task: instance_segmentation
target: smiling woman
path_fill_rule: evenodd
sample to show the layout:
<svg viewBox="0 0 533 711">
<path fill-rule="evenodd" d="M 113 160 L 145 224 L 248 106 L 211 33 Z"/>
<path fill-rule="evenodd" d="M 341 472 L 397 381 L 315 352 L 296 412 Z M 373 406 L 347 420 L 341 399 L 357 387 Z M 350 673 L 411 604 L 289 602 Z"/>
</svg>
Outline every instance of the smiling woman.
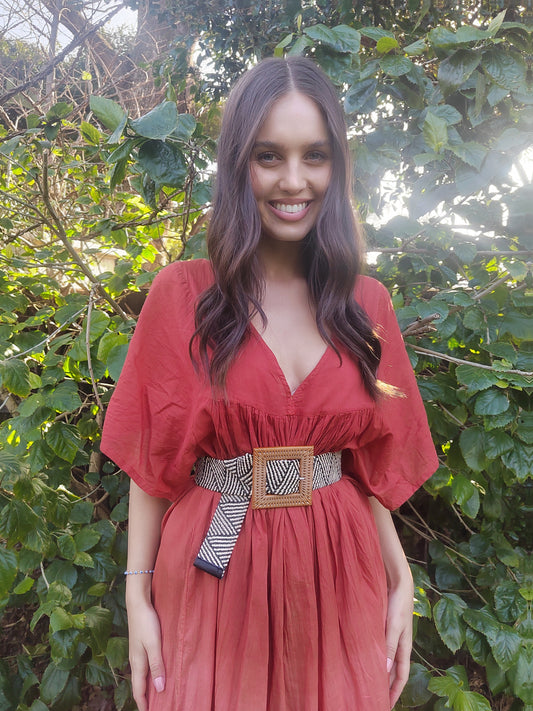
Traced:
<svg viewBox="0 0 533 711">
<path fill-rule="evenodd" d="M 396 508 L 435 470 L 437 462 L 420 397 L 387 292 L 377 281 L 359 276 L 360 240 L 350 201 L 350 168 L 343 115 L 331 84 L 308 58 L 265 60 L 241 78 L 227 102 L 219 145 L 217 185 L 208 239 L 210 261 L 179 262 L 163 269 L 156 279 L 141 314 L 122 374 L 107 413 L 101 449 L 131 475 L 128 568 L 127 595 L 133 692 L 140 711 L 390 711 L 408 677 L 414 585 L 388 509 Z"/>
</svg>

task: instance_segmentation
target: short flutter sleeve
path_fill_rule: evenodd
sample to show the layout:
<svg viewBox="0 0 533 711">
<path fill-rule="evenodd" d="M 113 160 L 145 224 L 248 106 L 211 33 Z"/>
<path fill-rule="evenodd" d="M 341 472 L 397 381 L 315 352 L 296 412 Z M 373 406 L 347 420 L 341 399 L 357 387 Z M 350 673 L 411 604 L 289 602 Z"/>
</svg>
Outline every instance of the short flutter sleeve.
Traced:
<svg viewBox="0 0 533 711">
<path fill-rule="evenodd" d="M 123 469 L 147 494 L 175 501 L 190 485 L 190 473 L 196 457 L 194 449 L 195 440 L 192 407 L 196 378 L 189 355 L 189 342 L 193 328 L 193 304 L 185 273 L 186 263 L 174 263 L 161 270 L 154 280 L 138 320 L 123 369 L 107 410 L 100 450 Z"/>
<path fill-rule="evenodd" d="M 382 396 L 376 404 L 374 414 L 358 441 L 355 448 L 345 452 L 345 465 L 351 470 L 366 493 L 377 498 L 386 508 L 393 510 L 406 501 L 432 474 L 438 468 L 438 460 L 429 429 L 425 410 L 388 292 L 382 284 L 373 279 L 363 278 L 356 292 L 356 297 L 370 317 L 380 337 L 382 348 L 382 357 L 378 372 L 378 379 L 397 388 L 399 394 Z"/>
</svg>

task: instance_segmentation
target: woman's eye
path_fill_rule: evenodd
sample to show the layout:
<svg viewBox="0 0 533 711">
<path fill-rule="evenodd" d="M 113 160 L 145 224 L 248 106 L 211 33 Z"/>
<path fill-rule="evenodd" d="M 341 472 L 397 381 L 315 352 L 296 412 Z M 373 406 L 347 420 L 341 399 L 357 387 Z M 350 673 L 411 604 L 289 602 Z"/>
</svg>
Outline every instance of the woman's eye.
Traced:
<svg viewBox="0 0 533 711">
<path fill-rule="evenodd" d="M 266 163 L 273 163 L 277 158 L 277 157 L 274 153 L 270 152 L 265 152 L 258 154 L 257 159 L 259 162 Z"/>
<path fill-rule="evenodd" d="M 309 161 L 316 162 L 322 162 L 326 160 L 327 160 L 327 155 L 322 152 L 318 151 L 313 151 L 309 153 L 307 157 Z"/>
</svg>

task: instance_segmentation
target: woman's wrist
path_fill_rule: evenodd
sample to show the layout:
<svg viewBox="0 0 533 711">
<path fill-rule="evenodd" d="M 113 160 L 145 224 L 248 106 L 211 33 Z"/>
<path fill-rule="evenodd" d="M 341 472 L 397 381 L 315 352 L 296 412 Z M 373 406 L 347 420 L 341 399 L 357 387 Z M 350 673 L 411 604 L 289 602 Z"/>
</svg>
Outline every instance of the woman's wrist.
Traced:
<svg viewBox="0 0 533 711">
<path fill-rule="evenodd" d="M 138 604 L 144 602 L 151 604 L 151 592 L 152 574 L 147 574 L 145 575 L 130 575 L 126 576 L 126 592 L 125 596 L 126 600 L 126 606 Z"/>
<path fill-rule="evenodd" d="M 400 588 L 413 588 L 413 580 L 410 568 L 406 558 L 403 555 L 402 558 L 397 558 L 392 561 L 388 561 L 389 565 L 386 568 L 387 580 L 389 588 L 399 589 Z"/>
</svg>

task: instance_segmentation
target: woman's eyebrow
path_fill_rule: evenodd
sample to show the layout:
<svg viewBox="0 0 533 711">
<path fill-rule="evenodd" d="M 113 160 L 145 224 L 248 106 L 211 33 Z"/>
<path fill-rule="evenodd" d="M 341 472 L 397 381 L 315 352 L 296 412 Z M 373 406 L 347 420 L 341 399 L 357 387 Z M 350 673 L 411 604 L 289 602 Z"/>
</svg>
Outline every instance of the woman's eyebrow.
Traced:
<svg viewBox="0 0 533 711">
<path fill-rule="evenodd" d="M 254 143 L 254 149 L 284 149 L 286 146 L 267 140 L 262 141 L 258 141 Z M 329 140 L 319 140 L 306 145 L 304 146 L 308 150 L 312 150 L 322 148 L 327 148 L 331 145 Z"/>
</svg>

